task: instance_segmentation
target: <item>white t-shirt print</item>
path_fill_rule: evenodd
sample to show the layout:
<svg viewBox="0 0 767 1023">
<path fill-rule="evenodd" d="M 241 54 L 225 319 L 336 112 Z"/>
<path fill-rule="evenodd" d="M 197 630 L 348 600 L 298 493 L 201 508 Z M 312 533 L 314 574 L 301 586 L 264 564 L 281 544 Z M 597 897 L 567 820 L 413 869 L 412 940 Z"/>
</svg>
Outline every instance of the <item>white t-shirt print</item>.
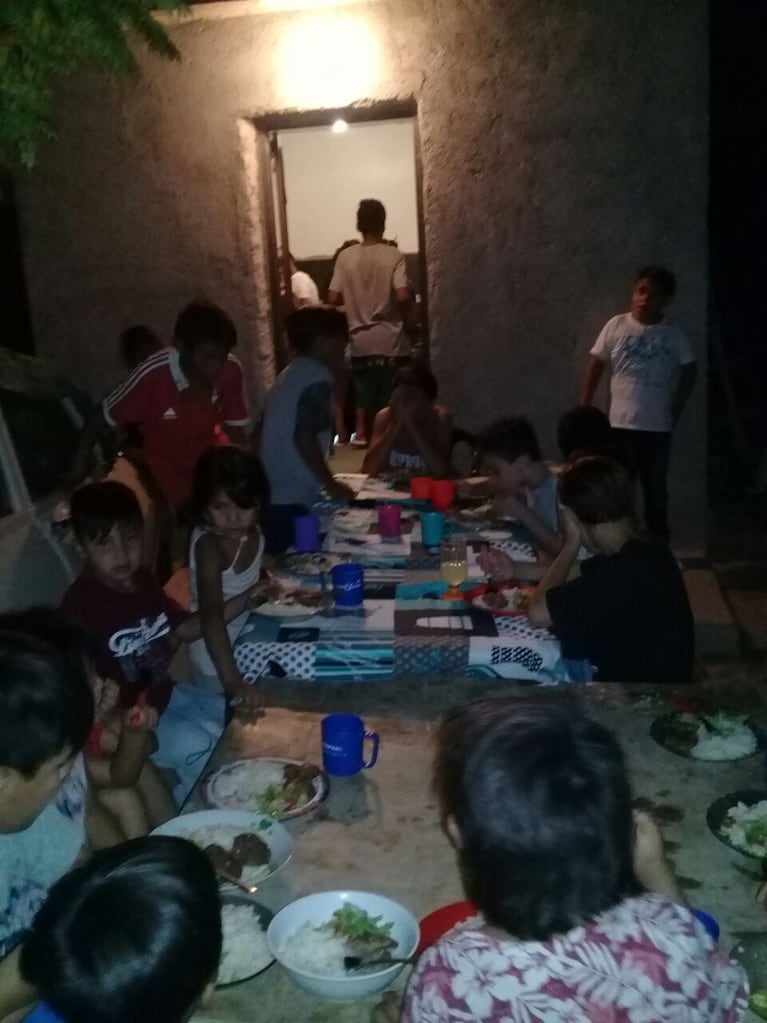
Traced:
<svg viewBox="0 0 767 1023">
<path fill-rule="evenodd" d="M 671 406 L 681 367 L 696 361 L 685 333 L 676 325 L 664 323 L 641 325 L 629 312 L 611 318 L 600 333 L 591 351 L 592 355 L 609 364 L 611 373 L 609 418 L 612 427 L 655 432 L 669 432 L 672 428 Z"/>
</svg>

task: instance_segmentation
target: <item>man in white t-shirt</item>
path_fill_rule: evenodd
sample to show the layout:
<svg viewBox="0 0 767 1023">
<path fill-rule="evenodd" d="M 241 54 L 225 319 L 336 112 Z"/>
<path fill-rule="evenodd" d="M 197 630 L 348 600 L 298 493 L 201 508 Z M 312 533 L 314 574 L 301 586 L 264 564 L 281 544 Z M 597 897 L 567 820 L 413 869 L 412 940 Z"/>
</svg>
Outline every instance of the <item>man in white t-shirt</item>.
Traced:
<svg viewBox="0 0 767 1023">
<path fill-rule="evenodd" d="M 374 199 L 363 199 L 358 206 L 357 227 L 362 236 L 361 244 L 347 247 L 338 253 L 328 294 L 328 304 L 344 307 L 349 327 L 351 367 L 355 390 L 357 441 L 366 443 L 371 434 L 374 415 L 388 404 L 397 368 L 409 359 L 411 352 L 410 342 L 402 324 L 407 321 L 413 302 L 407 280 L 405 258 L 396 246 L 383 240 L 387 213 L 382 203 Z"/>
<path fill-rule="evenodd" d="M 672 432 L 694 385 L 696 371 L 695 358 L 686 335 L 680 328 L 663 320 L 663 310 L 676 291 L 675 275 L 665 268 L 649 266 L 641 269 L 636 276 L 631 302 L 631 311 L 611 318 L 600 333 L 591 351 L 583 382 L 581 404 L 590 405 L 606 364 L 610 365 L 610 423 L 614 431 L 620 458 L 634 476 L 638 476 L 643 492 L 646 528 L 652 536 L 665 542 L 669 539 L 667 480 Z"/>
</svg>

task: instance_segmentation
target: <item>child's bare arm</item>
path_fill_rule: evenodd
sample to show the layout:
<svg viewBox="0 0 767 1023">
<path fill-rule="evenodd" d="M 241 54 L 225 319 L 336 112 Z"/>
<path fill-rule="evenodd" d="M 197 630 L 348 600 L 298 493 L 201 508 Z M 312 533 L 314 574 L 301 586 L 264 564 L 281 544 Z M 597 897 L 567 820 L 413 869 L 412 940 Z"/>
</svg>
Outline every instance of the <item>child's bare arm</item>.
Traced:
<svg viewBox="0 0 767 1023">
<path fill-rule="evenodd" d="M 529 531 L 538 547 L 547 554 L 554 556 L 558 555 L 562 548 L 562 541 L 560 536 L 549 528 L 523 501 L 516 497 L 511 496 L 504 499 L 504 509 L 506 513 L 514 518 Z"/>
<path fill-rule="evenodd" d="M 580 527 L 572 514 L 565 508 L 563 514 L 565 533 L 562 549 L 550 566 L 549 565 L 533 594 L 528 611 L 528 617 L 532 625 L 543 628 L 551 626 L 552 622 L 546 598 L 548 591 L 567 582 L 575 566 L 581 543 Z"/>
<path fill-rule="evenodd" d="M 209 534 L 200 539 L 195 548 L 198 585 L 199 612 L 203 638 L 221 684 L 229 698 L 239 701 L 245 713 L 256 713 L 262 699 L 258 687 L 248 685 L 243 679 L 235 661 L 224 617 L 224 602 L 221 583 L 222 565 L 215 537 Z"/>
<path fill-rule="evenodd" d="M 369 447 L 362 465 L 362 471 L 370 475 L 378 475 L 388 464 L 389 456 L 400 428 L 400 422 L 392 409 L 381 409 L 375 416 Z"/>
<path fill-rule="evenodd" d="M 156 747 L 156 740 L 154 732 L 158 719 L 157 711 L 153 707 L 137 706 L 125 712 L 123 719 L 123 725 L 117 750 L 110 760 L 110 770 L 113 785 L 118 788 L 130 787 L 136 784 L 147 760 Z"/>
<path fill-rule="evenodd" d="M 596 356 L 592 355 L 586 367 L 582 383 L 580 402 L 581 405 L 586 406 L 591 404 L 595 393 L 602 377 L 605 367 L 605 363 Z"/>
<path fill-rule="evenodd" d="M 272 592 L 277 593 L 280 589 L 279 585 L 266 577 L 253 587 L 239 594 L 228 599 L 223 603 L 223 616 L 225 625 L 234 620 L 252 607 L 254 599 L 261 594 L 268 595 Z M 179 642 L 190 643 L 203 638 L 203 629 L 200 611 L 189 613 L 186 617 L 174 630 L 171 640 L 175 647 Z"/>
<path fill-rule="evenodd" d="M 0 1020 L 4 1020 L 13 1013 L 31 1006 L 36 1001 L 36 991 L 22 977 L 19 966 L 20 948 L 16 949 L 0 961 Z"/>
</svg>

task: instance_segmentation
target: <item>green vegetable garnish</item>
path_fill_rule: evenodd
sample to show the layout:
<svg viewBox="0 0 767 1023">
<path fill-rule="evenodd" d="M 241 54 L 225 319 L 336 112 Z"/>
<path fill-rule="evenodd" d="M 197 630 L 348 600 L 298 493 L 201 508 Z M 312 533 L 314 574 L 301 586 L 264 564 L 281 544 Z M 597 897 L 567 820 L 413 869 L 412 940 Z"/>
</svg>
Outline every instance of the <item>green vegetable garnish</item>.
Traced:
<svg viewBox="0 0 767 1023">
<path fill-rule="evenodd" d="M 744 832 L 746 840 L 749 844 L 767 845 L 767 818 L 763 818 L 747 823 L 744 827 Z"/>
<path fill-rule="evenodd" d="M 304 788 L 300 782 L 296 781 L 288 784 L 271 784 L 261 791 L 256 800 L 256 807 L 259 812 L 269 816 L 278 817 L 287 811 L 303 805 L 309 801 Z"/>
<path fill-rule="evenodd" d="M 349 902 L 340 909 L 335 911 L 330 921 L 336 934 L 343 937 L 360 940 L 367 940 L 375 938 L 389 939 L 393 925 L 392 923 L 382 923 L 382 916 L 373 917 L 363 910 Z"/>
</svg>

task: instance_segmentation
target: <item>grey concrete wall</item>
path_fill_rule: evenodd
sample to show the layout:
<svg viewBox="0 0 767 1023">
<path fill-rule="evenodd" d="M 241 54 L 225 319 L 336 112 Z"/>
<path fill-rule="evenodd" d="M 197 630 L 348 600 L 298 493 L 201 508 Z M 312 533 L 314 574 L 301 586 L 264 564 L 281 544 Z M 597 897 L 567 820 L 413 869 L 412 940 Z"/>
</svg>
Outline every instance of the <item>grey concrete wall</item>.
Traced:
<svg viewBox="0 0 767 1023">
<path fill-rule="evenodd" d="M 119 86 L 84 76 L 60 93 L 61 140 L 43 149 L 37 169 L 21 183 L 24 243 L 39 350 L 96 392 L 116 377 L 115 337 L 129 322 L 148 321 L 169 332 L 176 311 L 192 295 L 203 293 L 224 305 L 237 321 L 255 392 L 269 366 L 257 346 L 258 327 L 266 315 L 263 290 L 253 288 L 251 260 L 260 258 L 260 242 L 243 232 L 243 223 L 260 221 L 243 187 L 242 118 L 273 111 L 343 107 L 348 102 L 416 97 L 420 130 L 433 359 L 445 399 L 466 428 L 513 410 L 532 416 L 551 454 L 557 415 L 575 402 L 587 350 L 604 320 L 626 307 L 633 269 L 645 262 L 663 261 L 677 270 L 681 284 L 673 313 L 688 329 L 702 363 L 705 358 L 707 147 L 707 4 L 702 0 L 385 0 L 322 12 L 301 12 L 193 22 L 173 29 L 184 60 L 175 66 L 145 55 L 142 80 Z M 672 484 L 676 530 L 692 543 L 701 541 L 705 500 L 704 388 L 701 383 L 677 438 Z M 353 225 L 339 225 L 339 238 L 348 236 Z"/>
</svg>

